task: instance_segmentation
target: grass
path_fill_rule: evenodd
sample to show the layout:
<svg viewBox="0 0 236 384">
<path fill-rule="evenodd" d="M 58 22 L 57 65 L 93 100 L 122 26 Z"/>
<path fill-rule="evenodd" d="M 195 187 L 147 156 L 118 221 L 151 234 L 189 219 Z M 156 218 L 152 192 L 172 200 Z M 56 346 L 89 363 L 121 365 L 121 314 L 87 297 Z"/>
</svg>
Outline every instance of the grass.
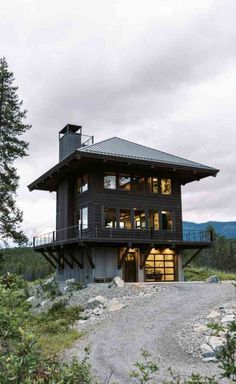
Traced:
<svg viewBox="0 0 236 384">
<path fill-rule="evenodd" d="M 189 267 L 185 269 L 185 276 L 187 281 L 203 281 L 207 279 L 209 277 L 213 275 L 216 275 L 221 281 L 226 280 L 236 280 L 236 273 L 231 273 L 213 269 L 205 267 Z"/>
<path fill-rule="evenodd" d="M 39 343 L 43 349 L 46 355 L 50 355 L 56 353 L 58 353 L 66 348 L 68 348 L 80 337 L 80 333 L 72 327 L 76 320 L 80 319 L 82 309 L 79 307 L 65 307 L 65 304 L 58 302 L 60 303 L 55 303 L 47 313 L 38 314 L 29 316 L 25 323 L 25 328 L 36 336 Z"/>
</svg>

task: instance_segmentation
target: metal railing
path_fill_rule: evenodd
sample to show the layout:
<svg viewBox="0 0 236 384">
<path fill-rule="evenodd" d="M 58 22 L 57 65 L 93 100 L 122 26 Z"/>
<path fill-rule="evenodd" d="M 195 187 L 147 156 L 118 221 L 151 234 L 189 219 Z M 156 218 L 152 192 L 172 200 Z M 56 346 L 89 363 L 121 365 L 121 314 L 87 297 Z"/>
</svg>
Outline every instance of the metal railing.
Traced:
<svg viewBox="0 0 236 384">
<path fill-rule="evenodd" d="M 177 242 L 181 241 L 186 242 L 203 242 L 208 243 L 213 242 L 212 232 L 207 230 L 187 230 L 183 231 L 182 237 L 177 237 L 175 231 L 170 231 L 147 229 L 127 229 L 115 228 L 95 227 L 95 231 L 92 235 L 92 233 L 87 226 L 77 225 L 61 229 L 37 236 L 33 238 L 33 247 L 37 247 L 54 243 L 63 242 L 82 238 L 90 239 L 94 238 L 107 240 L 112 239 L 117 240 L 126 239 L 135 241 L 138 240 L 170 241 Z"/>
</svg>

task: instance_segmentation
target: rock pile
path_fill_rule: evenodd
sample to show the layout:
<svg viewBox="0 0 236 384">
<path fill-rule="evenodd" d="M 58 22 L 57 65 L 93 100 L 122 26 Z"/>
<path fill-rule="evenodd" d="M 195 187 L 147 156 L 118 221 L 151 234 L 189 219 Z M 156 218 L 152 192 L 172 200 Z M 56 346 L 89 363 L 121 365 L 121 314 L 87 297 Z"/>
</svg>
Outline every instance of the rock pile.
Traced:
<svg viewBox="0 0 236 384">
<path fill-rule="evenodd" d="M 184 327 L 179 334 L 179 343 L 189 354 L 195 357 L 200 357 L 203 362 L 217 362 L 216 354 L 226 342 L 226 335 L 228 330 L 228 326 L 231 322 L 236 321 L 236 303 L 226 303 L 218 306 L 209 313 L 198 318 L 197 322 L 193 323 L 186 323 Z"/>
</svg>

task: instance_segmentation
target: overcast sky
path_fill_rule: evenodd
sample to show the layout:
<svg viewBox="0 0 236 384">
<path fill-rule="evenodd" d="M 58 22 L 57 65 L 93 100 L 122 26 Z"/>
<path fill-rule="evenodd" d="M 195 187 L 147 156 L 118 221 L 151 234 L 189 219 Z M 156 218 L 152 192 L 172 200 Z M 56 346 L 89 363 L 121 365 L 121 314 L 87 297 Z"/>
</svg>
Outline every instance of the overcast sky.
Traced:
<svg viewBox="0 0 236 384">
<path fill-rule="evenodd" d="M 216 178 L 210 177 L 183 187 L 183 219 L 197 222 L 236 220 L 236 180 L 235 176 L 236 158 L 236 0 L 211 1 L 207 0 L 74 0 L 13 0 L 8 2 L 0 0 L 0 56 L 6 56 L 10 69 L 14 72 L 20 95 L 28 112 L 28 123 L 32 124 L 32 129 L 24 138 L 30 142 L 29 157 L 16 162 L 21 179 L 17 205 L 24 211 L 24 229 L 29 236 L 53 229 L 55 224 L 55 195 L 48 192 L 28 191 L 26 186 L 58 161 L 58 131 L 68 123 L 83 125 L 84 133 L 94 135 L 96 142 L 114 135 L 149 146 L 218 168 L 220 172 Z"/>
</svg>

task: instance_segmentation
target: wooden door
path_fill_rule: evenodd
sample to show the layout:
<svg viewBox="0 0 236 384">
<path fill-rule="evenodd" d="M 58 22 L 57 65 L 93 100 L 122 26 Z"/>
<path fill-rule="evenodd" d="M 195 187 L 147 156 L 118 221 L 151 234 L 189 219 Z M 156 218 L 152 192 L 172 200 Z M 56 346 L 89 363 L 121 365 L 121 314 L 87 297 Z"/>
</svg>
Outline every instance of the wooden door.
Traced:
<svg viewBox="0 0 236 384">
<path fill-rule="evenodd" d="M 136 260 L 136 256 L 135 252 L 131 252 L 133 253 L 128 253 L 124 263 L 124 278 L 125 282 L 136 282 L 137 280 L 137 271 Z"/>
</svg>

